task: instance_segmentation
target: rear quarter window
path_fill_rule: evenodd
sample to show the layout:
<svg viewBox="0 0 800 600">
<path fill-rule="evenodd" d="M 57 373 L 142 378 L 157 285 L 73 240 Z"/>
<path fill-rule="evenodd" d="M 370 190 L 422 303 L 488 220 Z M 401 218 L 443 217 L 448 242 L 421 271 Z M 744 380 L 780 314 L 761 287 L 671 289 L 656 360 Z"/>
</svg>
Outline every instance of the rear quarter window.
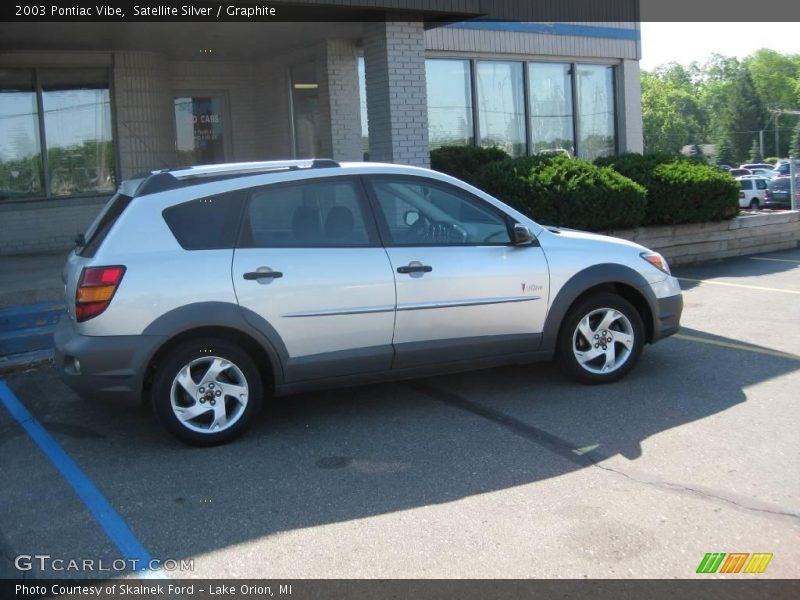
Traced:
<svg viewBox="0 0 800 600">
<path fill-rule="evenodd" d="M 175 238 L 184 250 L 230 249 L 234 247 L 240 223 L 244 192 L 234 192 L 197 199 L 167 208 L 162 213 L 164 219 Z"/>
</svg>

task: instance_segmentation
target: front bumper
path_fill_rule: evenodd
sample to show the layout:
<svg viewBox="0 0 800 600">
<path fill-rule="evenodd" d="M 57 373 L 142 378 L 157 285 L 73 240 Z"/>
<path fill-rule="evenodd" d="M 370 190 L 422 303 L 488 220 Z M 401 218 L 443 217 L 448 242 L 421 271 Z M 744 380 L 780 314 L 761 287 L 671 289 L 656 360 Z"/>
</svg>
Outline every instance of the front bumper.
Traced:
<svg viewBox="0 0 800 600">
<path fill-rule="evenodd" d="M 654 321 L 653 342 L 674 334 L 680 329 L 680 319 L 683 307 L 683 299 L 680 293 L 679 294 L 662 298 L 657 298 L 657 317 Z"/>
<path fill-rule="evenodd" d="M 78 334 L 74 321 L 66 314 L 60 319 L 54 334 L 56 367 L 62 380 L 79 395 L 89 400 L 99 400 L 131 405 L 140 405 L 143 400 L 142 390 L 145 370 L 156 350 L 166 341 L 167 337 L 142 335 L 130 336 L 86 336 Z"/>
</svg>

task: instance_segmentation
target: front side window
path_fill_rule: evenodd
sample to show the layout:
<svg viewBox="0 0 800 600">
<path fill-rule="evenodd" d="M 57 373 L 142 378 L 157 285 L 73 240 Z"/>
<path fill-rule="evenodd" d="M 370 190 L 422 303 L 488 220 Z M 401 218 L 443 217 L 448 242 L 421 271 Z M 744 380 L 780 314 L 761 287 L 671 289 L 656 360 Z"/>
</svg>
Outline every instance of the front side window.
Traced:
<svg viewBox="0 0 800 600">
<path fill-rule="evenodd" d="M 365 201 L 358 181 L 349 179 L 339 179 L 274 185 L 252 192 L 249 205 L 245 212 L 240 246 L 269 248 L 298 247 L 360 247 L 372 245 L 372 237 L 368 225 Z"/>
<path fill-rule="evenodd" d="M 17 70 L 0 70 L 0 121 L 3 133 L 0 140 L 0 199 L 31 196 L 61 196 L 111 193 L 115 188 L 115 169 L 111 119 L 109 76 L 107 69 L 49 69 Z"/>
<path fill-rule="evenodd" d="M 416 178 L 408 179 L 381 178 L 373 178 L 370 183 L 380 211 L 379 225 L 387 245 L 405 246 L 410 245 L 430 246 L 443 245 L 506 245 L 511 243 L 506 219 L 487 204 L 449 185 Z"/>
</svg>

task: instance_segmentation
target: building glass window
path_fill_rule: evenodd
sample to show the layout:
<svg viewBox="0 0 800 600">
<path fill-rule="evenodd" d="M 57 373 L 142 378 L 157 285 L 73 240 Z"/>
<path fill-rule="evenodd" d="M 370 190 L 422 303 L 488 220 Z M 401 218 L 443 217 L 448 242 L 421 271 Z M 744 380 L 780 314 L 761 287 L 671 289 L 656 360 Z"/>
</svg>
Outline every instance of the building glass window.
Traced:
<svg viewBox="0 0 800 600">
<path fill-rule="evenodd" d="M 518 62 L 486 61 L 477 61 L 476 66 L 476 86 L 477 96 L 479 144 L 483 146 L 496 146 L 506 151 L 512 156 L 520 156 L 526 154 L 526 134 L 524 112 L 524 93 L 522 63 Z"/>
<path fill-rule="evenodd" d="M 38 70 L 0 70 L 0 121 L 3 125 L 4 134 L 0 140 L 0 198 L 111 193 L 115 188 L 115 172 L 110 100 L 109 75 L 106 69 L 42 69 Z"/>
<path fill-rule="evenodd" d="M 602 65 L 577 65 L 576 89 L 578 157 L 591 161 L 600 156 L 612 155 L 616 152 L 614 81 L 614 71 L 612 66 Z"/>
<path fill-rule="evenodd" d="M 470 64 L 468 60 L 450 60 L 432 59 L 426 61 L 426 71 L 428 106 L 428 120 L 430 149 L 452 145 L 470 145 L 474 141 Z"/>
<path fill-rule="evenodd" d="M 3 133 L 0 137 L 0 199 L 11 198 L 22 198 L 43 193 L 41 146 L 39 134 L 37 99 L 33 72 L 18 70 L 0 70 L 0 129 Z"/>
<path fill-rule="evenodd" d="M 313 61 L 291 66 L 291 85 L 292 107 L 295 158 L 307 158 L 319 156 L 321 144 L 320 135 L 320 125 L 319 87 L 316 75 L 316 65 Z"/>
<path fill-rule="evenodd" d="M 574 156 L 575 149 L 571 71 L 571 64 L 537 63 L 528 63 L 528 72 L 529 124 L 532 144 L 530 151 L 534 154 L 548 150 L 564 149 Z"/>
<path fill-rule="evenodd" d="M 225 143 L 223 98 L 219 96 L 182 96 L 174 98 L 174 103 L 176 130 L 176 158 L 178 166 L 221 163 L 225 161 Z"/>
<path fill-rule="evenodd" d="M 367 100 L 366 91 L 365 68 L 365 61 L 363 56 L 358 56 L 358 63 L 359 96 L 360 104 L 360 117 L 361 127 L 362 149 L 364 161 L 369 159 L 369 138 L 368 123 Z"/>
<path fill-rule="evenodd" d="M 81 70 L 41 70 L 40 77 L 45 136 L 47 147 L 47 172 L 50 194 L 54 196 L 64 196 L 85 193 L 108 193 L 114 191 L 114 153 L 111 130 L 110 97 L 107 71 L 102 68 Z"/>
</svg>

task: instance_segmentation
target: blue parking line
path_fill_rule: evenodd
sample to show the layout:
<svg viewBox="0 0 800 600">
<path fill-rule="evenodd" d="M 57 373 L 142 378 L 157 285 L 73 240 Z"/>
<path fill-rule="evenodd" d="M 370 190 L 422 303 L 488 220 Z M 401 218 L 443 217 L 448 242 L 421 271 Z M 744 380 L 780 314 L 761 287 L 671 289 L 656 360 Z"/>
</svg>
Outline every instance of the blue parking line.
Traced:
<svg viewBox="0 0 800 600">
<path fill-rule="evenodd" d="M 127 561 L 137 560 L 138 572 L 143 577 L 160 577 L 161 573 L 157 571 L 150 571 L 147 566 L 152 562 L 152 557 L 128 526 L 90 479 L 70 457 L 57 442 L 16 397 L 4 381 L 0 378 L 0 401 L 66 480 L 83 502 L 92 515 Z"/>
</svg>

